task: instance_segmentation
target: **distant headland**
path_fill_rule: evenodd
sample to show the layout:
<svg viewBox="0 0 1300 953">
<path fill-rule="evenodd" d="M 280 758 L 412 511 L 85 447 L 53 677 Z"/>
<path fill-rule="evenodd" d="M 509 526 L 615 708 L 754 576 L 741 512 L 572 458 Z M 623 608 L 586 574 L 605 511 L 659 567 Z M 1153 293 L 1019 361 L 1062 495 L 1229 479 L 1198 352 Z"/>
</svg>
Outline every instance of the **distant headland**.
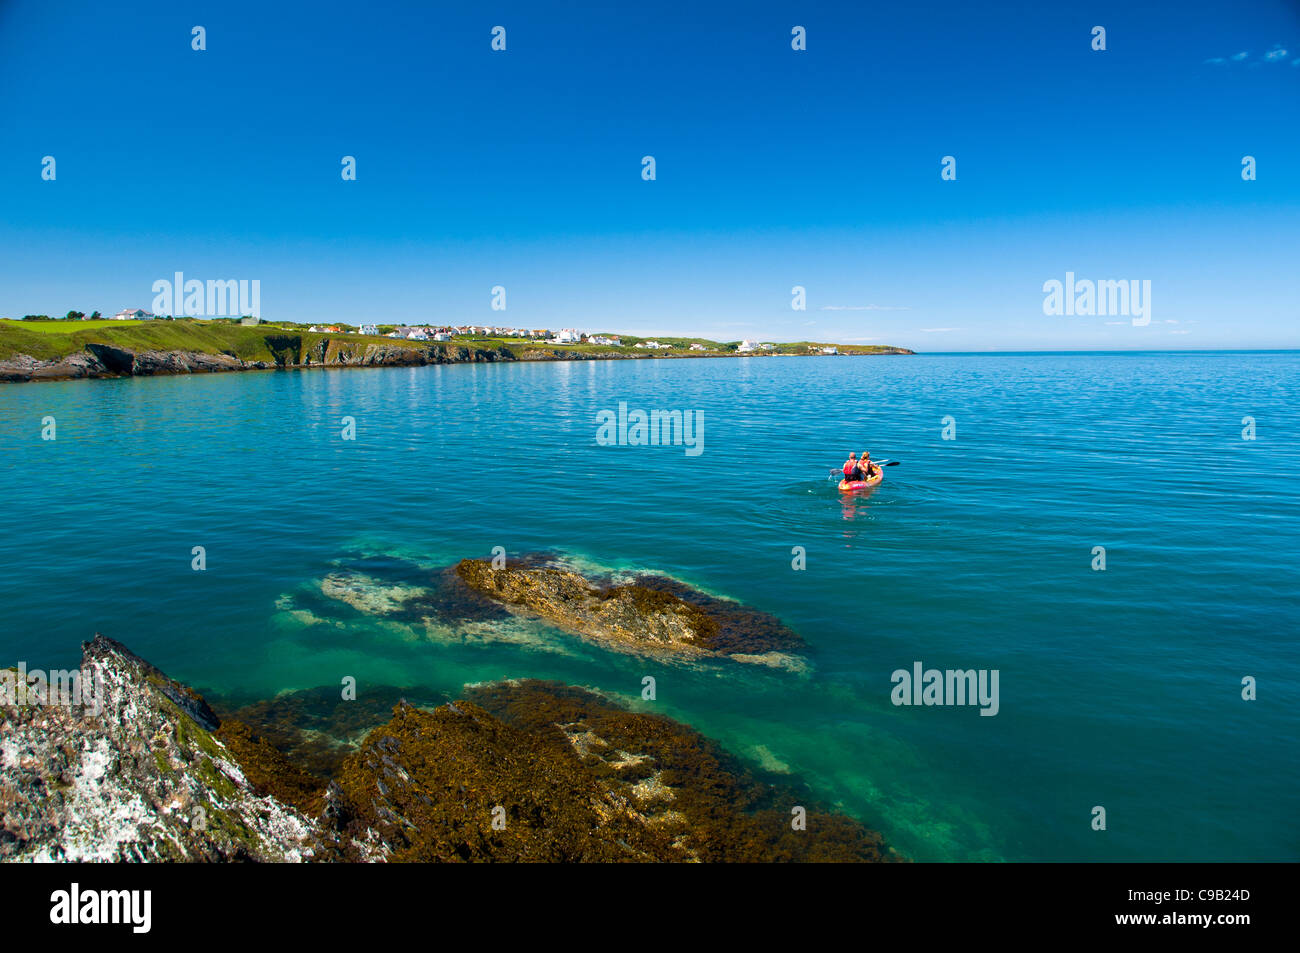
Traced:
<svg viewBox="0 0 1300 953">
<path fill-rule="evenodd" d="M 107 319 L 72 311 L 64 319 L 32 314 L 21 319 L 0 319 L 0 380 L 8 382 L 323 367 L 419 366 L 432 364 L 656 358 L 905 355 L 915 353 L 903 347 L 812 342 L 716 341 L 695 337 L 646 338 L 623 334 L 487 326 L 298 324 L 254 318 L 159 318 L 140 310 Z"/>
</svg>

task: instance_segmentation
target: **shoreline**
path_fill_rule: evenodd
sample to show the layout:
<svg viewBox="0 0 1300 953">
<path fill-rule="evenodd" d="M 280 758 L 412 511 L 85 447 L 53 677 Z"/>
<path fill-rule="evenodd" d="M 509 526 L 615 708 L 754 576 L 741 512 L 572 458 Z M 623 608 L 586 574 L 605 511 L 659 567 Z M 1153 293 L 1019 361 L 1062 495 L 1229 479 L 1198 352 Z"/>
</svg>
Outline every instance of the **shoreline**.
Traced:
<svg viewBox="0 0 1300 953">
<path fill-rule="evenodd" d="M 414 347 L 344 336 L 267 334 L 263 342 L 269 360 L 242 358 L 233 348 L 211 351 L 184 349 L 134 349 L 116 344 L 86 342 L 80 351 L 45 359 L 19 352 L 0 360 L 0 383 L 20 383 L 273 370 L 304 370 L 322 368 L 407 367 L 469 363 L 608 360 L 809 357 L 829 356 L 846 357 L 915 355 L 910 349 L 883 346 L 870 350 L 831 355 L 777 351 L 748 353 L 725 352 L 666 354 L 661 352 L 633 353 L 613 349 L 605 351 L 529 347 L 517 351 L 507 346 L 488 347 L 442 344 Z"/>
</svg>

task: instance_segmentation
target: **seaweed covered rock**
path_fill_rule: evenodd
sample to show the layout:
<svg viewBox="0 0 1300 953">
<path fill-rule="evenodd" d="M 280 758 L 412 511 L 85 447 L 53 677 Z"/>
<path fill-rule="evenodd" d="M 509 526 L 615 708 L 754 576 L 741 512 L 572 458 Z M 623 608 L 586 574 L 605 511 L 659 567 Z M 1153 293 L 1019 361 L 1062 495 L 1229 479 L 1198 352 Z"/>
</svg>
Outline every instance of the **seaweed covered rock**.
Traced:
<svg viewBox="0 0 1300 953">
<path fill-rule="evenodd" d="M 762 776 L 691 727 L 664 716 L 635 712 L 587 690 L 548 681 L 524 680 L 495 683 L 467 690 L 466 698 L 556 753 L 574 757 L 616 797 L 626 798 L 656 828 L 672 835 L 675 843 L 695 860 L 711 862 L 806 861 L 878 861 L 899 859 L 877 834 L 850 817 L 827 809 L 804 787 L 784 777 Z M 791 812 L 798 806 L 806 810 L 806 829 L 795 830 Z"/>
<path fill-rule="evenodd" d="M 0 707 L 0 859 L 47 861 L 244 860 L 295 861 L 316 857 L 326 850 L 315 821 L 254 784 L 240 767 L 239 759 L 216 734 L 218 720 L 201 697 L 111 639 L 98 635 L 83 646 L 79 699 L 69 705 L 69 697 L 48 691 L 43 699 L 22 698 L 12 693 Z M 245 747 L 251 752 L 258 744 L 250 737 Z"/>
<path fill-rule="evenodd" d="M 400 703 L 390 723 L 375 730 L 342 768 L 332 809 L 345 821 L 342 840 L 384 843 L 397 861 L 875 861 L 892 859 L 878 836 L 852 819 L 816 808 L 804 792 L 760 779 L 692 729 L 664 717 L 630 712 L 592 693 L 558 684 L 529 680 L 474 689 L 464 699 L 428 712 Z M 794 830 L 791 811 L 798 806 L 807 810 L 807 829 Z"/>
<path fill-rule="evenodd" d="M 350 819 L 349 839 L 364 840 L 371 831 L 391 849 L 390 861 L 576 861 L 661 860 L 685 856 L 665 834 L 646 824 L 633 807 L 602 785 L 573 757 L 559 753 L 469 702 L 453 702 L 430 712 L 403 704 L 396 707 L 391 721 L 373 732 L 359 752 L 345 762 L 338 780 L 345 804 L 341 812 Z"/>
<path fill-rule="evenodd" d="M 791 656 L 805 648 L 801 638 L 776 618 L 729 600 L 709 596 L 668 577 L 643 575 L 623 584 L 590 579 L 571 569 L 553 565 L 524 563 L 516 566 L 495 568 L 485 559 L 466 559 L 457 564 L 456 573 L 470 588 L 510 608 L 530 612 L 563 629 L 623 650 L 728 655 L 738 660 L 799 668 Z"/>
<path fill-rule="evenodd" d="M 343 700 L 336 685 L 279 693 L 272 699 L 213 697 L 224 718 L 220 735 L 224 741 L 227 732 L 247 732 L 274 747 L 296 768 L 308 773 L 321 787 L 336 774 L 345 759 L 357 749 L 371 731 L 391 719 L 394 707 L 403 701 L 419 707 L 435 707 L 446 699 L 430 697 L 417 690 L 388 686 L 369 686 L 354 700 Z M 254 770 L 246 765 L 247 772 L 252 776 Z"/>
</svg>

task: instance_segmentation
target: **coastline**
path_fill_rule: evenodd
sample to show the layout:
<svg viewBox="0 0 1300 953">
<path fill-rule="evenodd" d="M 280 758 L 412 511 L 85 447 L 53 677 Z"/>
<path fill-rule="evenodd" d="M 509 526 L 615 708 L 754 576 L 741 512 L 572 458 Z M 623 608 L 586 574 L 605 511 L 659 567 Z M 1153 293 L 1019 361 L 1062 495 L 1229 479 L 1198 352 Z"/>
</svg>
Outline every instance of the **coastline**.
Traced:
<svg viewBox="0 0 1300 953">
<path fill-rule="evenodd" d="M 20 328 L 0 327 L 0 382 L 16 383 L 265 370 L 299 370 L 323 367 L 401 367 L 510 361 L 553 361 L 822 356 L 817 344 L 780 345 L 785 349 L 742 353 L 732 350 L 681 352 L 635 351 L 628 347 L 516 345 L 486 341 L 466 344 L 401 342 L 367 336 L 183 323 L 160 330 L 140 326 L 69 335 L 39 334 Z M 887 346 L 848 347 L 835 356 L 912 355 L 909 349 Z"/>
</svg>

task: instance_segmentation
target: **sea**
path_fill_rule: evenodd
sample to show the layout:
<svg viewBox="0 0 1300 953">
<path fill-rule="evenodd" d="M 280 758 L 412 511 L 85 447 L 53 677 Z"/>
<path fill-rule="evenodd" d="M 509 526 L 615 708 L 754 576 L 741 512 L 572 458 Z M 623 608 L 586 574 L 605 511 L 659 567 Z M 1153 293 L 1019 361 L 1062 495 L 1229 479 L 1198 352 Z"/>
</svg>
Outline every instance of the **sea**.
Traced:
<svg viewBox="0 0 1300 953">
<path fill-rule="evenodd" d="M 856 816 L 915 861 L 1294 861 L 1300 858 L 1300 585 L 1300 352 L 1107 352 L 608 360 L 266 372 L 0 385 L 0 607 L 0 664 L 47 669 L 76 666 L 82 641 L 102 632 L 205 694 L 263 698 L 355 679 L 359 693 L 387 686 L 450 701 L 469 684 L 537 677 L 588 687 L 630 706 L 684 721 L 754 768 L 806 786 L 809 798 Z M 683 661 L 615 653 L 529 619 L 419 624 L 384 611 L 459 559 L 549 553 L 595 575 L 661 574 L 778 616 L 808 643 L 805 668 Z M 898 688 L 914 671 L 975 672 L 997 687 L 996 706 Z M 893 464 L 874 493 L 841 494 L 831 471 L 861 450 Z M 602 430 L 600 421 L 640 411 L 670 420 L 656 444 Z M 672 421 L 690 412 L 690 444 Z"/>
</svg>

